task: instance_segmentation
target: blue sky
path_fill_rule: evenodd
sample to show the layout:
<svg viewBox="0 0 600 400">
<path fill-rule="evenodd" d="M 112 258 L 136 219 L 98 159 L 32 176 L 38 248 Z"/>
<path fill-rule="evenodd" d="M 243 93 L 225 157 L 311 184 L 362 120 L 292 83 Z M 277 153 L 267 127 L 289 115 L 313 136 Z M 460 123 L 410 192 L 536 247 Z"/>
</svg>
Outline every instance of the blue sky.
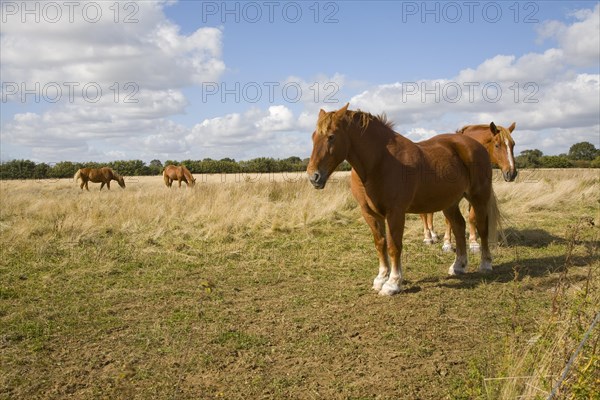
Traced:
<svg viewBox="0 0 600 400">
<path fill-rule="evenodd" d="M 493 122 L 507 126 L 516 120 L 516 152 L 536 147 L 546 154 L 565 153 L 574 142 L 588 140 L 600 148 L 599 9 L 597 1 L 495 2 L 203 2 L 199 1 L 120 3 L 118 16 L 112 2 L 79 2 L 70 22 L 67 10 L 45 9 L 43 3 L 29 2 L 27 15 L 21 2 L 2 2 L 2 71 L 1 160 L 20 158 L 49 162 L 65 160 L 170 159 L 235 158 L 309 156 L 310 138 L 319 108 L 334 109 L 346 104 L 375 113 L 385 112 L 396 124 L 397 131 L 416 141 L 457 129 L 464 124 Z M 93 97 L 96 87 L 102 88 L 102 95 Z M 73 89 L 73 98 L 68 97 L 69 84 Z M 103 16 L 94 20 L 98 8 Z M 59 87 L 61 95 L 52 96 Z"/>
</svg>

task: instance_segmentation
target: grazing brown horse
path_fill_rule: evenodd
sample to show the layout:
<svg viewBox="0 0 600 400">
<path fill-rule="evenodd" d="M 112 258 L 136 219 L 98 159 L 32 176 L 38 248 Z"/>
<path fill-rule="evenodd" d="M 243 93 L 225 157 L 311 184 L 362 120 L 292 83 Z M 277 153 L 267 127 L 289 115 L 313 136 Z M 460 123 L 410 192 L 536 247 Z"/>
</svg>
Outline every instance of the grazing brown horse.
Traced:
<svg viewBox="0 0 600 400">
<path fill-rule="evenodd" d="M 121 188 L 125 188 L 124 178 L 110 168 L 106 167 L 103 167 L 98 169 L 90 168 L 84 168 L 80 169 L 75 173 L 74 177 L 75 183 L 79 178 L 82 181 L 79 187 L 83 190 L 84 186 L 89 192 L 88 182 L 101 183 L 100 190 L 106 185 L 110 191 L 110 181 L 113 180 L 117 181 Z"/>
<path fill-rule="evenodd" d="M 507 129 L 501 126 L 497 126 L 492 122 L 488 125 L 468 125 L 456 131 L 456 134 L 462 134 L 471 137 L 476 140 L 484 146 L 488 152 L 491 162 L 500 168 L 505 181 L 510 182 L 515 180 L 517 173 L 513 150 L 515 143 L 511 136 L 517 124 L 514 121 Z M 430 244 L 436 242 L 438 238 L 433 229 L 433 213 L 420 214 L 424 227 L 424 244 Z M 469 246 L 472 251 L 479 251 L 480 247 L 476 237 L 475 217 L 474 210 L 470 207 L 469 214 Z M 451 239 L 451 231 L 449 221 L 446 220 L 446 230 L 445 230 L 443 250 L 448 251 L 452 250 Z"/>
<path fill-rule="evenodd" d="M 177 180 L 179 188 L 181 188 L 181 181 L 186 182 L 188 187 L 194 187 L 196 180 L 185 166 L 167 165 L 164 170 L 163 175 L 164 181 L 166 186 L 170 188 L 172 185 L 173 181 Z"/>
<path fill-rule="evenodd" d="M 347 160 L 353 168 L 351 174 L 351 190 L 373 235 L 379 259 L 379 272 L 373 283 L 373 288 L 383 295 L 392 295 L 400 292 L 402 277 L 401 260 L 402 244 L 406 213 L 426 213 L 442 210 L 451 223 L 457 242 L 456 258 L 449 270 L 450 274 L 465 273 L 467 265 L 465 223 L 458 206 L 461 199 L 466 196 L 475 210 L 477 227 L 481 236 L 482 247 L 480 271 L 491 271 L 491 256 L 488 245 L 488 231 L 495 228 L 494 211 L 496 205 L 492 191 L 490 158 L 483 146 L 468 136 L 451 134 L 439 135 L 426 141 L 415 143 L 393 131 L 391 123 L 383 116 L 377 117 L 363 111 L 349 111 L 347 104 L 339 110 L 331 112 L 320 111 L 315 132 L 312 136 L 313 148 L 307 171 L 311 183 L 318 189 L 323 189 L 329 177 L 343 160 Z"/>
</svg>

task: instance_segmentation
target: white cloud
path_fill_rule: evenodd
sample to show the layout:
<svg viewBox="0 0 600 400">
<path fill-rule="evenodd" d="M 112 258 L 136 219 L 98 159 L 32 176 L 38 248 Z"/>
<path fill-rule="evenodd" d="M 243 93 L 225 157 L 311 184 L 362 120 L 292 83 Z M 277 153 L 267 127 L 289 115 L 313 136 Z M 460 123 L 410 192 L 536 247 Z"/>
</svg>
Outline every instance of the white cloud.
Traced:
<svg viewBox="0 0 600 400">
<path fill-rule="evenodd" d="M 102 85 L 110 85 L 114 82 L 135 82 L 144 89 L 179 88 L 192 83 L 215 80 L 226 69 L 221 58 L 222 32 L 215 28 L 201 28 L 189 35 L 180 34 L 178 26 L 166 19 L 163 13 L 163 2 L 136 2 L 135 23 L 114 23 L 114 2 L 82 2 L 80 7 L 90 4 L 101 8 L 102 19 L 94 23 L 87 22 L 80 13 L 74 13 L 73 22 L 69 22 L 68 7 L 56 2 L 64 15 L 56 24 L 43 17 L 38 23 L 22 23 L 21 14 L 4 16 L 3 31 L 0 39 L 3 51 L 1 64 L 4 82 L 26 82 L 31 86 L 35 81 L 43 84 L 50 82 L 78 82 L 82 84 L 96 82 Z"/>
<path fill-rule="evenodd" d="M 274 105 L 265 110 L 253 108 L 243 113 L 233 113 L 220 117 L 205 120 L 193 127 L 184 138 L 187 146 L 193 149 L 196 158 L 209 157 L 213 158 L 232 157 L 243 159 L 265 156 L 270 156 L 281 158 L 300 155 L 305 157 L 310 149 L 310 136 L 290 109 L 283 105 Z M 312 119 L 313 128 L 316 120 Z"/>
<path fill-rule="evenodd" d="M 21 23 L 21 13 L 3 16 L 2 34 L 0 38 L 2 49 L 1 67 L 3 86 L 3 102 L 28 104 L 41 103 L 43 111 L 18 113 L 2 122 L 1 139 L 4 146 L 11 145 L 29 148 L 33 158 L 46 159 L 69 154 L 63 149 L 73 149 L 73 155 L 67 158 L 94 156 L 104 159 L 122 154 L 107 149 L 120 144 L 136 151 L 159 150 L 166 152 L 186 152 L 185 146 L 179 145 L 176 136 L 182 129 L 165 118 L 184 113 L 188 102 L 181 89 L 207 81 L 217 80 L 226 68 L 222 58 L 222 30 L 215 28 L 201 28 L 187 35 L 180 32 L 180 27 L 168 20 L 162 11 L 166 2 L 135 2 L 135 7 L 123 9 L 125 3 L 104 2 L 76 3 L 82 8 L 89 4 L 101 8 L 102 17 L 95 23 L 86 22 L 79 9 L 70 22 L 67 3 L 55 3 L 62 11 L 63 18 L 54 23 L 43 17 L 39 22 Z M 42 2 L 28 3 L 13 3 L 20 7 L 44 7 Z M 114 7 L 117 3 L 121 8 L 120 23 L 115 23 Z M 126 23 L 122 20 L 129 15 L 136 19 L 136 23 Z M 32 94 L 23 96 L 23 90 L 33 90 L 39 98 Z"/>
<path fill-rule="evenodd" d="M 564 50 L 565 62 L 577 66 L 596 66 L 600 57 L 600 4 L 596 4 L 593 10 L 587 9 L 577 10 L 571 14 L 578 21 L 568 26 L 561 22 L 553 20 L 543 22 L 538 30 L 538 41 L 550 38 L 556 39 L 560 47 Z"/>
<path fill-rule="evenodd" d="M 530 53 L 517 57 L 513 55 L 498 55 L 484 61 L 474 68 L 463 69 L 454 77 L 446 79 L 433 79 L 414 82 L 398 82 L 376 86 L 351 98 L 351 108 L 361 108 L 374 113 L 386 112 L 397 125 L 396 130 L 414 135 L 414 139 L 424 139 L 436 133 L 451 131 L 467 123 L 488 123 L 492 121 L 508 126 L 512 121 L 517 121 L 517 130 L 523 130 L 530 137 L 536 137 L 535 141 L 518 140 L 525 136 L 516 134 L 517 152 L 531 146 L 543 146 L 543 151 L 551 154 L 566 151 L 564 147 L 570 132 L 579 132 L 571 136 L 570 143 L 576 138 L 598 143 L 598 125 L 600 121 L 600 75 L 578 72 L 577 67 L 586 66 L 598 67 L 600 60 L 600 30 L 598 26 L 600 5 L 591 10 L 583 10 L 576 13 L 577 22 L 567 25 L 554 21 L 543 24 L 539 32 L 540 38 L 556 38 L 560 46 L 540 53 Z"/>
</svg>

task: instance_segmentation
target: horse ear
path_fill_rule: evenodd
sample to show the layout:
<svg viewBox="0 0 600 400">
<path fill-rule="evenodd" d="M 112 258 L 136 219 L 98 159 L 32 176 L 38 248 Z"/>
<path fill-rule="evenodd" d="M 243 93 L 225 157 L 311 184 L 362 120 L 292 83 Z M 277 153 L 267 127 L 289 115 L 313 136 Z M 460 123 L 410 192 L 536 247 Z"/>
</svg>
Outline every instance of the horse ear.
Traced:
<svg viewBox="0 0 600 400">
<path fill-rule="evenodd" d="M 347 104 L 335 112 L 335 115 L 336 119 L 342 118 L 345 114 L 349 106 L 349 103 L 345 103 Z"/>
<path fill-rule="evenodd" d="M 496 135 L 500 132 L 499 131 L 497 127 L 494 122 L 491 122 L 490 125 L 490 131 L 494 134 L 492 135 Z"/>
<path fill-rule="evenodd" d="M 516 122 L 513 122 L 508 128 L 509 132 L 511 132 L 512 133 L 516 127 Z"/>
<path fill-rule="evenodd" d="M 326 113 L 323 109 L 320 109 L 318 118 L 321 119 Z"/>
</svg>

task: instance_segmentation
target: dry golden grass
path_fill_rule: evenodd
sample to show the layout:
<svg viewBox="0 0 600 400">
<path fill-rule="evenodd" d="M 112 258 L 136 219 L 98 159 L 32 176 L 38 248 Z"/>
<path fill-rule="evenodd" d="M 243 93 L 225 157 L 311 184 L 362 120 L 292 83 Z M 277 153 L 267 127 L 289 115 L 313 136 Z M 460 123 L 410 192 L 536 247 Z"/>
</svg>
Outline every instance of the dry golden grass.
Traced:
<svg viewBox="0 0 600 400">
<path fill-rule="evenodd" d="M 516 183 L 506 183 L 495 177 L 495 188 L 506 222 L 509 244 L 495 250 L 495 272 L 488 276 L 469 274 L 461 279 L 444 277 L 453 256 L 422 245 L 422 230 L 418 216 L 408 218 L 403 261 L 406 268 L 405 292 L 391 299 L 378 297 L 369 290 L 377 262 L 370 234 L 349 191 L 347 173 L 338 173 L 322 192 L 313 189 L 302 174 L 199 176 L 196 189 L 166 189 L 160 177 L 130 177 L 126 189 L 98 190 L 99 185 L 90 185 L 90 192 L 81 192 L 73 181 L 0 181 L 1 208 L 0 213 L 0 399 L 50 398 L 298 398 L 465 398 L 515 398 L 548 391 L 598 303 L 599 283 L 598 242 L 600 170 L 567 170 L 563 171 L 522 171 Z M 582 393 L 589 373 L 598 371 L 587 347 L 562 393 Z M 583 216 L 594 220 L 596 227 L 583 226 L 574 239 L 571 234 Z M 442 231 L 442 214 L 436 214 L 437 231 Z M 470 265 L 477 265 L 478 256 L 471 256 Z"/>
</svg>

